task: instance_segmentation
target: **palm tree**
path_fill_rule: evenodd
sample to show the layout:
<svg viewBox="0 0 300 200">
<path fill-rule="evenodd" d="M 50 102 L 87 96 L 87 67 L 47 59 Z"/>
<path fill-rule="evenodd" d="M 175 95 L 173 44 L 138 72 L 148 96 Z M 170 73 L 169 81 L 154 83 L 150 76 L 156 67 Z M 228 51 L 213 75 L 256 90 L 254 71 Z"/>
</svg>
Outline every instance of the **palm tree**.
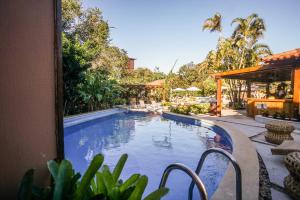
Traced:
<svg viewBox="0 0 300 200">
<path fill-rule="evenodd" d="M 246 52 L 251 50 L 255 44 L 258 40 L 259 39 L 263 37 L 264 32 L 266 29 L 265 24 L 262 18 L 259 18 L 257 14 L 254 13 L 246 18 L 235 18 L 232 22 L 232 24 L 237 24 L 232 35 L 233 40 L 234 40 L 236 45 L 239 46 L 241 53 L 240 60 L 238 68 L 239 69 L 246 67 L 245 64 L 248 61 L 244 62 Z"/>
<path fill-rule="evenodd" d="M 245 18 L 237 18 L 232 21 L 232 24 L 237 24 L 231 37 L 227 38 L 220 38 L 217 45 L 217 49 L 214 51 L 210 51 L 205 61 L 205 66 L 214 70 L 218 71 L 233 70 L 258 65 L 262 57 L 271 54 L 270 48 L 266 45 L 257 43 L 259 39 L 263 37 L 264 32 L 266 29 L 263 19 L 259 18 L 257 14 L 253 14 Z M 241 100 L 241 88 L 245 81 L 239 80 L 229 80 L 231 79 L 225 81 L 228 85 L 230 89 L 229 90 L 231 101 L 235 103 L 240 104 Z M 212 18 L 208 18 L 204 23 L 203 30 L 210 30 L 211 33 L 217 31 L 221 33 L 222 29 L 221 26 L 221 22 L 222 16 L 217 12 Z"/>
<path fill-rule="evenodd" d="M 268 56 L 272 54 L 272 52 L 269 46 L 265 44 L 259 43 L 255 43 L 251 48 L 247 48 L 246 50 L 245 57 L 245 67 L 249 67 L 258 65 L 262 60 L 263 57 Z"/>
<path fill-rule="evenodd" d="M 266 30 L 265 24 L 263 19 L 258 17 L 258 15 L 254 13 L 255 14 L 252 14 L 246 18 L 235 18 L 232 22 L 232 24 L 237 24 L 231 37 L 238 41 L 243 40 L 247 42 L 247 44 L 252 45 L 257 42 L 257 40 L 261 38 Z"/>
<path fill-rule="evenodd" d="M 213 17 L 206 19 L 202 27 L 203 32 L 205 30 L 209 30 L 211 32 L 222 32 L 222 27 L 221 25 L 222 17 L 220 13 L 215 13 Z"/>
</svg>

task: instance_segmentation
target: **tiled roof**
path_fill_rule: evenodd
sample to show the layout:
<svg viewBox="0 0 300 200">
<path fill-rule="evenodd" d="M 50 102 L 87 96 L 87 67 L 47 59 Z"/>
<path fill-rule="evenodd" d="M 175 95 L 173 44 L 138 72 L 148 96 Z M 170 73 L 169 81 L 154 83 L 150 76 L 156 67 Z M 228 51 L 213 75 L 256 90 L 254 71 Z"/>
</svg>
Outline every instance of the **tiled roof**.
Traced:
<svg viewBox="0 0 300 200">
<path fill-rule="evenodd" d="M 266 63 L 280 62 L 291 61 L 300 61 L 300 48 L 299 48 L 292 50 L 276 54 L 270 55 L 272 56 L 268 56 L 262 59 Z"/>
</svg>

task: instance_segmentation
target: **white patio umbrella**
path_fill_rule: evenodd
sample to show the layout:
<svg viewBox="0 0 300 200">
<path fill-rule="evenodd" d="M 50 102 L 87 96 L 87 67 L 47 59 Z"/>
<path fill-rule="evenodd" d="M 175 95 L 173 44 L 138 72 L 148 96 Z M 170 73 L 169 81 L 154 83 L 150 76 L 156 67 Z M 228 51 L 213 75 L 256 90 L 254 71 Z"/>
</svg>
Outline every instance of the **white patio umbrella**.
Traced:
<svg viewBox="0 0 300 200">
<path fill-rule="evenodd" d="M 190 87 L 185 90 L 189 91 L 200 91 L 200 89 L 196 87 Z"/>
<path fill-rule="evenodd" d="M 186 90 L 181 88 L 177 88 L 172 91 L 184 91 Z"/>
</svg>

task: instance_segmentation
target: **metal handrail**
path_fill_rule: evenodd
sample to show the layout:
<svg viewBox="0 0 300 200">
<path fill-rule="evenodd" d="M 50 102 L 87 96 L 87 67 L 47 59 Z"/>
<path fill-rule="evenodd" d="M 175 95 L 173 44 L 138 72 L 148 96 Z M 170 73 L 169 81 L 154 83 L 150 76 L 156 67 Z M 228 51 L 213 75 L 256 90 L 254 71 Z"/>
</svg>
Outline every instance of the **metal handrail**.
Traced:
<svg viewBox="0 0 300 200">
<path fill-rule="evenodd" d="M 176 170 L 180 170 L 184 172 L 189 175 L 192 179 L 192 183 L 194 183 L 193 188 L 195 184 L 196 184 L 200 194 L 202 200 L 208 200 L 208 196 L 205 187 L 200 178 L 195 172 L 188 167 L 180 163 L 175 163 L 170 165 L 165 169 L 160 182 L 159 188 L 165 187 L 166 183 L 166 182 L 171 171 Z"/>
<path fill-rule="evenodd" d="M 199 175 L 205 159 L 210 153 L 218 153 L 223 155 L 228 158 L 231 162 L 235 170 L 236 174 L 236 199 L 238 200 L 242 200 L 242 181 L 241 170 L 239 165 L 236 160 L 231 154 L 224 150 L 219 148 L 212 148 L 207 150 L 202 154 L 202 155 L 197 166 L 195 173 L 198 175 Z M 193 196 L 193 190 L 195 183 L 192 181 L 189 188 L 189 200 L 192 200 Z"/>
</svg>

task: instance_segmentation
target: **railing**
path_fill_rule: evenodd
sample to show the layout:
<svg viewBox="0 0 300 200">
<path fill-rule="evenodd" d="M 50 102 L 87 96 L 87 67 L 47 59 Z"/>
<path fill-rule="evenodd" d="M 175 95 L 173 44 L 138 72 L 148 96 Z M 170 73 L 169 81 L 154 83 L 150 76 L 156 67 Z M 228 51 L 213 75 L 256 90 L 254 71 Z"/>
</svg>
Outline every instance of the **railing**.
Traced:
<svg viewBox="0 0 300 200">
<path fill-rule="evenodd" d="M 241 170 L 236 160 L 231 154 L 224 150 L 219 148 L 213 148 L 206 150 L 202 155 L 197 166 L 195 173 L 197 177 L 198 177 L 204 162 L 208 154 L 209 155 L 211 153 L 218 153 L 223 155 L 228 158 L 231 162 L 235 170 L 236 174 L 236 199 L 238 200 L 242 200 L 242 181 Z M 189 188 L 189 200 L 192 200 L 193 196 L 193 190 L 196 182 L 192 181 Z M 197 184 L 198 190 L 199 188 Z M 202 182 L 201 183 L 203 186 Z"/>
<path fill-rule="evenodd" d="M 208 196 L 204 185 L 199 177 L 196 173 L 186 166 L 182 164 L 178 163 L 174 163 L 176 164 L 172 164 L 167 167 L 164 172 L 160 183 L 159 188 L 165 187 L 166 183 L 167 180 L 171 171 L 176 170 L 180 170 L 184 172 L 189 175 L 192 179 L 193 186 L 194 188 L 195 183 L 198 189 L 202 200 L 208 200 Z"/>
</svg>

